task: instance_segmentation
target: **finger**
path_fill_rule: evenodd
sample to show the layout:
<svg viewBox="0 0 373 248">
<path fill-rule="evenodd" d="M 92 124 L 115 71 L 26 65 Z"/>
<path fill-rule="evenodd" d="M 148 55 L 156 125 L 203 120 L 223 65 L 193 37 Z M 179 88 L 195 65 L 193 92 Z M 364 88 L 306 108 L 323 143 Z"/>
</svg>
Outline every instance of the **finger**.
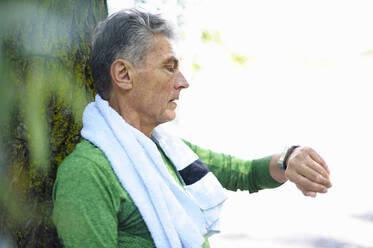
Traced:
<svg viewBox="0 0 373 248">
<path fill-rule="evenodd" d="M 307 194 L 305 194 L 309 191 L 304 190 L 300 185 L 296 185 L 297 188 L 302 192 L 304 196 L 307 196 Z"/>
<path fill-rule="evenodd" d="M 315 198 L 317 195 L 317 193 L 315 192 L 306 192 L 305 195 L 310 197 Z"/>
<path fill-rule="evenodd" d="M 313 197 L 313 198 L 316 197 L 317 193 L 315 192 L 306 191 L 298 185 L 297 184 L 297 188 L 302 192 L 304 196 Z"/>
<path fill-rule="evenodd" d="M 331 184 L 328 178 L 324 176 L 317 171 L 312 168 L 313 167 L 317 166 L 317 164 L 315 165 L 313 160 L 309 159 L 304 166 L 298 166 L 296 169 L 299 174 L 313 182 L 319 184 L 321 184 L 326 187 L 331 187 Z"/>
<path fill-rule="evenodd" d="M 309 155 L 310 157 L 324 168 L 325 168 L 329 176 L 330 172 L 330 171 L 325 161 L 317 152 L 310 148 L 309 149 Z"/>
<path fill-rule="evenodd" d="M 320 183 L 324 185 L 329 188 L 332 186 L 329 176 L 329 175 L 325 169 L 319 164 L 310 157 L 306 157 L 306 165 L 309 167 L 305 168 L 303 173 L 309 173 L 307 174 L 302 174 L 305 176 L 315 182 Z M 306 175 L 310 175 L 309 177 Z"/>
<path fill-rule="evenodd" d="M 324 186 L 320 184 L 313 182 L 300 174 L 292 173 L 291 173 L 288 178 L 298 186 L 302 188 L 305 191 L 317 192 L 321 193 L 325 193 L 327 192 L 327 188 Z"/>
<path fill-rule="evenodd" d="M 325 177 L 325 178 L 329 178 L 329 174 L 327 170 L 319 163 L 312 158 L 312 157 L 308 155 L 309 156 L 305 156 L 306 162 L 307 160 L 307 165 L 318 173 Z"/>
</svg>

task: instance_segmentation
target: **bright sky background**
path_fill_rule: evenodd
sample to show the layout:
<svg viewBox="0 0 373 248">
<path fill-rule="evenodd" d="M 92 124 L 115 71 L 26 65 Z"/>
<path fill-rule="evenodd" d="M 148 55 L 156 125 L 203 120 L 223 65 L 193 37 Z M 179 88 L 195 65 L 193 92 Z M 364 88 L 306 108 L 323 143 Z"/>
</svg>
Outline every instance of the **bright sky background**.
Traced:
<svg viewBox="0 0 373 248">
<path fill-rule="evenodd" d="M 320 195 L 315 199 L 305 198 L 290 182 L 275 190 L 269 190 L 250 195 L 246 192 L 233 193 L 224 210 L 222 234 L 211 238 L 212 247 L 272 247 L 276 241 L 276 247 L 373 247 L 373 216 L 372 181 L 373 167 L 372 159 L 373 123 L 372 113 L 373 107 L 373 55 L 366 52 L 373 49 L 373 1 L 288 0 L 202 1 L 186 1 L 185 11 L 170 1 L 161 7 L 162 13 L 168 18 L 175 20 L 178 13 L 182 13 L 184 18 L 177 49 L 182 60 L 181 68 L 190 83 L 190 88 L 183 92 L 179 103 L 177 120 L 170 125 L 181 136 L 200 146 L 250 159 L 281 152 L 284 146 L 296 144 L 311 146 L 323 156 L 330 166 L 333 188 L 325 195 Z M 222 43 L 202 43 L 200 39 L 202 30 L 218 30 Z M 133 5 L 133 1 L 118 1 L 108 1 L 110 12 Z M 248 57 L 244 66 L 232 62 L 231 53 Z M 321 243 L 325 239 L 334 240 L 333 246 Z M 202 69 L 196 72 L 191 66 L 196 62 Z"/>
</svg>

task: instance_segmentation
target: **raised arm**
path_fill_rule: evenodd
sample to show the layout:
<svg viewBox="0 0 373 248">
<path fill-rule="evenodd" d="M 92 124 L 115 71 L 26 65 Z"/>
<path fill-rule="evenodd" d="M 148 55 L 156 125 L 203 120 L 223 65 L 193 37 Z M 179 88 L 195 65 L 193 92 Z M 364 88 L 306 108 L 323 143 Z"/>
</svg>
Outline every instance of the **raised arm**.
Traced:
<svg viewBox="0 0 373 248">
<path fill-rule="evenodd" d="M 262 189 L 279 187 L 282 182 L 277 181 L 271 176 L 270 169 L 270 161 L 272 160 L 272 156 L 265 157 L 260 159 L 250 160 L 246 160 L 238 158 L 237 157 L 221 153 L 217 153 L 194 145 L 187 141 L 184 142 L 191 148 L 216 176 L 224 188 L 235 191 L 238 190 L 248 190 L 251 194 Z"/>
<path fill-rule="evenodd" d="M 245 160 L 229 155 L 221 153 L 217 153 L 202 148 L 185 141 L 185 142 L 200 158 L 216 176 L 221 183 L 226 189 L 233 190 L 247 190 L 251 193 L 256 192 L 262 189 L 270 188 L 274 188 L 289 180 L 294 183 L 301 192 L 306 196 L 315 197 L 317 193 L 326 193 L 331 186 L 329 175 L 330 173 L 328 167 L 322 157 L 311 148 L 307 147 L 298 147 L 290 154 L 287 160 L 287 166 L 286 170 L 281 169 L 278 165 L 280 154 L 275 155 L 253 160 Z"/>
</svg>

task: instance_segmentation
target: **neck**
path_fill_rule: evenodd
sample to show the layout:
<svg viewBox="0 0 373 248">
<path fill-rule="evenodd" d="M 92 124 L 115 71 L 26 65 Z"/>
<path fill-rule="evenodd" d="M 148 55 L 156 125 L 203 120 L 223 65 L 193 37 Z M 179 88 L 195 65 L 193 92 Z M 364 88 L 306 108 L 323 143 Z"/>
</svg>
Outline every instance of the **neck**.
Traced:
<svg viewBox="0 0 373 248">
<path fill-rule="evenodd" d="M 143 133 L 145 135 L 150 138 L 151 135 L 153 130 L 156 126 L 155 124 L 152 124 L 143 119 L 141 115 L 136 111 L 130 107 L 130 103 L 129 105 L 126 101 L 119 99 L 126 99 L 113 96 L 109 100 L 109 104 L 115 111 L 119 113 L 126 122 Z"/>
</svg>

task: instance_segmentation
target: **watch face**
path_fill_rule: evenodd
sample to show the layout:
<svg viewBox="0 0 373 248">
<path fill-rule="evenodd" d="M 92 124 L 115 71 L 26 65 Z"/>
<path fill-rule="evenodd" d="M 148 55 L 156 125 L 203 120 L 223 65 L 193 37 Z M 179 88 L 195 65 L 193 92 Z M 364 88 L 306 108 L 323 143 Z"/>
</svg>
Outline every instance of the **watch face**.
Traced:
<svg viewBox="0 0 373 248">
<path fill-rule="evenodd" d="M 287 153 L 289 149 L 288 146 L 287 148 L 282 151 L 284 152 L 282 152 L 277 164 L 278 164 L 278 165 L 281 169 L 286 170 L 286 165 L 284 163 L 285 158 Z"/>
<path fill-rule="evenodd" d="M 281 169 L 286 170 L 286 167 L 283 163 L 283 161 L 280 162 L 279 160 L 278 165 Z"/>
</svg>

